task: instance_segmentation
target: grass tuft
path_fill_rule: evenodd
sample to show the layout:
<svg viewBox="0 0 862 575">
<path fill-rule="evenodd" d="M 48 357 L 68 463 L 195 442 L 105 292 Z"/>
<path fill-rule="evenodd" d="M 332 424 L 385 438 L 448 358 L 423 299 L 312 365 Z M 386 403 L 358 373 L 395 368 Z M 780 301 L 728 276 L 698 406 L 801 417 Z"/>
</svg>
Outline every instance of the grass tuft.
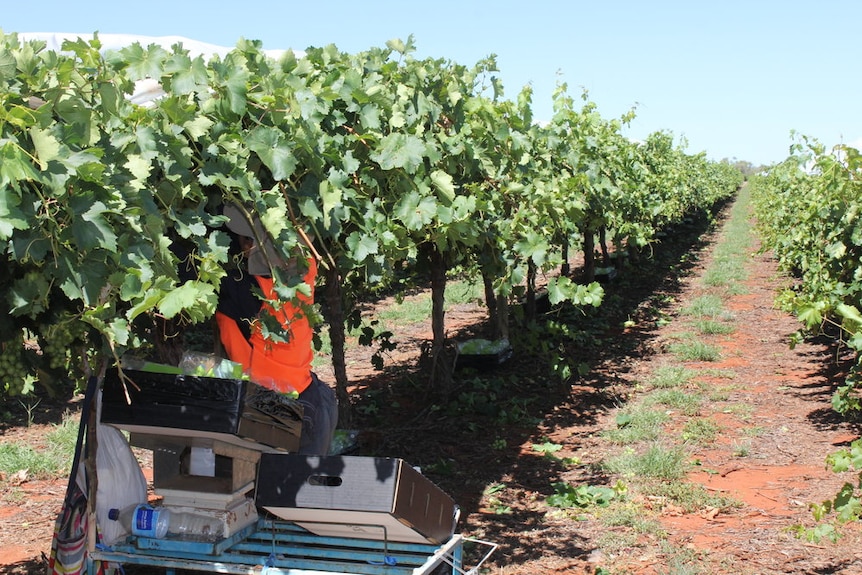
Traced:
<svg viewBox="0 0 862 575">
<path fill-rule="evenodd" d="M 678 446 L 666 446 L 655 442 L 643 453 L 628 452 L 608 459 L 603 465 L 607 471 L 628 477 L 649 478 L 665 480 L 678 480 L 685 476 L 689 466 L 687 454 L 684 449 Z"/>
<path fill-rule="evenodd" d="M 29 477 L 37 479 L 51 479 L 68 475 L 74 454 L 78 431 L 79 422 L 77 416 L 67 414 L 61 423 L 54 425 L 50 431 L 45 435 L 45 444 L 37 446 L 15 443 L 6 443 L 0 444 L 0 474 L 7 476 L 26 470 Z"/>
<path fill-rule="evenodd" d="M 717 361 L 722 357 L 719 348 L 713 345 L 704 342 L 700 340 L 691 340 L 674 343 L 669 346 L 670 351 L 676 355 L 681 361 L 691 361 L 712 362 Z"/>
<path fill-rule="evenodd" d="M 624 445 L 635 443 L 641 441 L 652 441 L 660 437 L 664 423 L 670 418 L 664 411 L 651 410 L 643 406 L 634 406 L 621 411 L 616 416 L 617 427 L 604 432 L 602 437 L 614 443 Z"/>
<path fill-rule="evenodd" d="M 647 382 L 654 387 L 660 389 L 676 388 L 686 386 L 694 377 L 694 372 L 683 366 L 672 365 L 668 365 L 657 368 Z"/>
</svg>

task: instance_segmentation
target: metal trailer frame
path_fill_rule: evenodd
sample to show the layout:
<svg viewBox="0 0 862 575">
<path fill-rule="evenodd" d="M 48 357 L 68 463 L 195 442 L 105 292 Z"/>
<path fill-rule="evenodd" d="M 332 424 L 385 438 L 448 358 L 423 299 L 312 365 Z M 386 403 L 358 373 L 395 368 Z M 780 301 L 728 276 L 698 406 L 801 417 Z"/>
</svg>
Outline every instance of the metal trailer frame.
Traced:
<svg viewBox="0 0 862 575">
<path fill-rule="evenodd" d="M 88 560 L 88 575 L 96 575 L 98 562 L 144 565 L 166 568 L 166 575 L 175 575 L 177 569 L 244 575 L 430 575 L 445 572 L 454 575 L 475 574 L 482 563 L 492 554 L 498 545 L 455 534 L 443 545 L 407 543 L 389 541 L 315 535 L 288 521 L 260 518 L 258 522 L 225 539 L 215 542 L 192 541 L 173 538 L 159 539 L 133 536 L 111 548 L 97 548 L 90 553 Z M 488 547 L 487 553 L 475 567 L 466 571 L 462 563 L 463 547 L 465 540 Z"/>
</svg>

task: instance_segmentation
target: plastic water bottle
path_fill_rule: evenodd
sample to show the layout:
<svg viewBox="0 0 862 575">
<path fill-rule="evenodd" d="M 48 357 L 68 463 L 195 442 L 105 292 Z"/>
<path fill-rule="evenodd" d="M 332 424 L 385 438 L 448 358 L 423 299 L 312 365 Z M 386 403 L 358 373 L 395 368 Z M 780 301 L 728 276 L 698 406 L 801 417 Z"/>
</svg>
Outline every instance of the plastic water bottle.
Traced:
<svg viewBox="0 0 862 575">
<path fill-rule="evenodd" d="M 214 517 L 202 514 L 186 511 L 179 511 L 172 510 L 170 513 L 170 519 L 168 523 L 168 534 L 180 537 L 195 540 L 215 541 L 222 538 L 224 527 L 222 523 Z"/>
<path fill-rule="evenodd" d="M 145 504 L 136 504 L 121 510 L 114 508 L 110 509 L 108 515 L 109 519 L 119 521 L 126 531 L 138 536 L 161 538 L 166 536 L 169 528 L 170 514 L 169 510 L 155 507 Z"/>
<path fill-rule="evenodd" d="M 156 507 L 145 504 L 131 506 L 123 510 L 111 509 L 108 514 L 109 519 L 119 521 L 127 531 L 134 535 L 159 539 L 171 535 L 194 540 L 214 541 L 223 537 L 223 525 L 216 518 L 202 514 L 184 511 L 177 511 L 164 507 Z"/>
</svg>

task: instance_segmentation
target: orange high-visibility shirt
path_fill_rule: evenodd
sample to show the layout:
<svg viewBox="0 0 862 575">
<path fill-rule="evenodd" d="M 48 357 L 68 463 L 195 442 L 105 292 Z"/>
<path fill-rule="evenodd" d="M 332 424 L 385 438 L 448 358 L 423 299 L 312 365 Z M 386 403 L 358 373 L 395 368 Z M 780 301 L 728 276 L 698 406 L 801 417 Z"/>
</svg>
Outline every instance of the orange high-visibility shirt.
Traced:
<svg viewBox="0 0 862 575">
<path fill-rule="evenodd" d="M 216 319 L 222 344 L 229 359 L 241 363 L 254 382 L 271 389 L 286 393 L 293 391 L 301 393 L 311 382 L 311 366 L 313 358 L 313 330 L 301 306 L 288 302 L 276 311 L 268 302 L 262 302 L 261 312 L 272 314 L 284 328 L 288 342 L 276 342 L 268 340 L 263 336 L 259 325 L 252 324 L 250 338 L 246 339 L 235 320 L 221 312 L 216 312 Z M 311 288 L 311 296 L 297 296 L 303 305 L 312 305 L 314 285 L 317 269 L 316 262 L 312 257 L 308 262 L 308 270 L 303 279 Z M 273 281 L 271 277 L 254 276 L 266 299 L 277 299 L 273 289 Z"/>
</svg>

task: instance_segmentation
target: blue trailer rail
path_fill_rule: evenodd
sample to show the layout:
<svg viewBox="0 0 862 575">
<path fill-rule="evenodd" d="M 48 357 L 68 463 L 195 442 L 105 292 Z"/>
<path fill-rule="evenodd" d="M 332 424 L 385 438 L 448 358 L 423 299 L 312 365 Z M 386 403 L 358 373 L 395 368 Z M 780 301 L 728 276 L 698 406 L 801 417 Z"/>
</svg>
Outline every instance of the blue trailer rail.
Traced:
<svg viewBox="0 0 862 575">
<path fill-rule="evenodd" d="M 315 535 L 290 522 L 261 518 L 257 523 L 229 538 L 213 543 L 207 543 L 168 538 L 160 539 L 133 537 L 108 549 L 95 549 L 90 556 L 89 575 L 95 575 L 97 561 L 133 565 L 144 565 L 164 568 L 167 575 L 174 575 L 177 569 L 230 574 L 259 575 L 436 575 L 440 573 L 467 574 L 462 565 L 463 537 L 456 534 L 442 545 L 410 543 Z M 485 558 L 492 553 L 497 545 L 476 541 L 491 547 Z M 478 566 L 469 572 L 474 574 Z"/>
</svg>

